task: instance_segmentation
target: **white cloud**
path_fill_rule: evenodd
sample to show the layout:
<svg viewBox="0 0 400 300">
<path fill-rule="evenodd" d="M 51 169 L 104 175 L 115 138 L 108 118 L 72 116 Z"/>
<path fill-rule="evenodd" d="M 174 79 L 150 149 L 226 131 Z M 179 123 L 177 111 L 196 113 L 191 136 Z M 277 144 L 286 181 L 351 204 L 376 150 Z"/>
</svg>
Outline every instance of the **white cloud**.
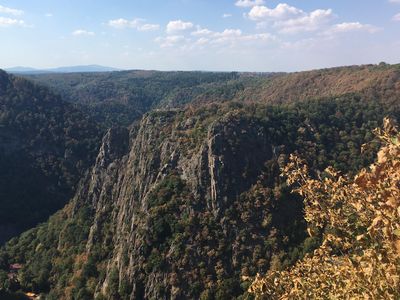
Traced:
<svg viewBox="0 0 400 300">
<path fill-rule="evenodd" d="M 122 29 L 131 28 L 135 29 L 139 31 L 152 31 L 160 29 L 160 25 L 156 24 L 144 23 L 147 21 L 144 19 L 137 18 L 132 20 L 128 20 L 121 18 L 117 19 L 108 21 L 108 25 L 111 27 L 118 29 Z"/>
<path fill-rule="evenodd" d="M 270 27 L 276 28 L 280 33 L 292 33 L 316 31 L 321 29 L 335 17 L 331 9 L 318 9 L 308 13 L 300 9 L 285 3 L 280 3 L 274 8 L 269 8 L 265 6 L 254 6 L 246 16 L 250 19 L 257 22 L 257 28 Z"/>
<path fill-rule="evenodd" d="M 282 49 L 286 49 L 299 51 L 306 50 L 310 50 L 319 44 L 323 44 L 325 41 L 318 40 L 314 38 L 306 38 L 308 39 L 303 39 L 295 41 L 293 41 L 283 42 L 281 46 Z"/>
<path fill-rule="evenodd" d="M 226 29 L 222 32 L 217 32 L 213 34 L 214 40 L 214 42 L 218 43 L 231 42 L 237 39 L 242 36 L 242 31 L 239 29 Z"/>
<path fill-rule="evenodd" d="M 126 28 L 131 27 L 136 24 L 136 21 L 129 21 L 125 19 L 119 18 L 121 19 L 117 19 L 108 21 L 108 25 L 115 28 L 119 29 L 123 29 Z"/>
<path fill-rule="evenodd" d="M 23 15 L 24 13 L 24 11 L 12 8 L 7 7 L 0 5 L 0 13 L 12 15 L 17 16 Z"/>
<path fill-rule="evenodd" d="M 252 7 L 262 5 L 266 2 L 263 0 L 239 0 L 237 1 L 236 1 L 235 5 L 239 7 Z"/>
<path fill-rule="evenodd" d="M 196 31 L 192 32 L 191 35 L 196 36 L 206 36 L 214 34 L 214 32 L 206 28 L 202 28 L 199 26 L 198 26 Z"/>
<path fill-rule="evenodd" d="M 363 31 L 371 33 L 374 33 L 380 30 L 380 28 L 374 26 L 369 24 L 363 24 L 359 22 L 344 22 L 346 23 L 342 23 L 334 25 L 329 31 L 328 29 L 328 33 L 342 33 L 358 31 Z"/>
<path fill-rule="evenodd" d="M 85 30 L 83 29 L 79 29 L 72 32 L 73 37 L 74 36 L 94 36 L 95 34 L 94 32 Z"/>
<path fill-rule="evenodd" d="M 400 0 L 389 0 L 390 3 L 399 3 L 400 5 Z"/>
<path fill-rule="evenodd" d="M 46 12 L 45 17 L 53 17 L 53 14 L 51 13 L 47 13 Z"/>
<path fill-rule="evenodd" d="M 230 37 L 241 36 L 243 32 L 239 29 L 225 29 L 225 30 L 221 32 L 217 32 L 209 30 L 210 29 L 198 27 L 196 31 L 192 32 L 191 35 L 197 37 L 205 37 L 211 39 L 226 38 Z"/>
<path fill-rule="evenodd" d="M 186 40 L 184 36 L 180 35 L 169 35 L 171 36 L 162 37 L 158 37 L 154 40 L 158 43 L 159 43 L 161 48 L 166 48 L 176 46 L 177 44 L 182 42 Z"/>
<path fill-rule="evenodd" d="M 221 32 L 215 32 L 205 28 L 198 27 L 198 29 L 190 34 L 197 38 L 195 44 L 200 45 L 210 44 L 211 45 L 220 45 L 231 46 L 236 44 L 238 45 L 244 42 L 248 42 L 252 41 L 257 42 L 261 42 L 272 41 L 276 40 L 275 36 L 268 33 L 252 34 L 245 34 L 239 29 L 226 29 Z"/>
<path fill-rule="evenodd" d="M 256 21 L 276 20 L 279 19 L 286 19 L 303 15 L 306 14 L 302 10 L 284 3 L 280 3 L 273 9 L 269 8 L 265 6 L 254 6 L 247 15 L 251 20 Z"/>
<path fill-rule="evenodd" d="M 25 27 L 26 25 L 24 21 L 22 20 L 15 19 L 4 17 L 0 17 L 0 27 L 9 27 L 16 26 Z"/>
<path fill-rule="evenodd" d="M 202 46 L 207 45 L 210 41 L 210 39 L 203 37 L 199 38 L 195 43 L 195 45 Z"/>
<path fill-rule="evenodd" d="M 228 18 L 232 17 L 232 14 L 225 13 L 221 16 L 224 18 Z"/>
<path fill-rule="evenodd" d="M 184 31 L 191 29 L 194 27 L 193 23 L 189 22 L 185 22 L 181 20 L 173 20 L 175 21 L 171 21 L 167 24 L 167 28 L 166 30 L 168 34 L 172 34 L 177 32 Z"/>
<path fill-rule="evenodd" d="M 244 49 L 250 49 L 253 47 L 263 47 L 277 40 L 275 36 L 268 33 L 246 34 L 239 29 L 226 29 L 222 31 L 213 31 L 207 28 L 202 28 L 201 26 L 197 26 L 195 30 L 188 35 L 184 33 L 178 34 L 171 34 L 161 37 L 156 38 L 155 41 L 159 44 L 161 48 L 173 48 L 184 52 L 196 50 L 200 50 L 202 51 L 211 48 L 217 51 L 224 51 L 224 49 L 230 49 L 236 51 L 241 51 Z"/>
<path fill-rule="evenodd" d="M 148 24 L 144 24 L 137 27 L 138 30 L 141 31 L 154 31 L 159 29 L 160 27 L 160 25 L 156 24 L 152 24 L 146 23 Z"/>
<path fill-rule="evenodd" d="M 400 13 L 396 14 L 395 16 L 393 16 L 392 20 L 395 21 L 400 22 Z"/>
<path fill-rule="evenodd" d="M 274 8 L 269 8 L 265 6 L 254 6 L 246 16 L 257 23 L 257 28 L 269 27 L 276 28 L 280 33 L 293 34 L 293 33 L 319 31 L 326 35 L 331 35 L 339 33 L 357 31 L 362 31 L 372 33 L 379 31 L 380 28 L 367 24 L 362 24 L 359 22 L 347 22 L 334 25 L 329 28 L 332 20 L 336 17 L 331 9 L 318 9 L 310 12 L 306 12 L 300 9 L 281 2 Z M 400 22 L 400 13 L 398 16 Z"/>
<path fill-rule="evenodd" d="M 321 29 L 325 25 L 331 21 L 334 17 L 333 13 L 331 9 L 325 10 L 318 9 L 302 17 L 275 22 L 274 26 L 279 28 L 279 31 L 283 33 L 291 33 L 306 32 L 315 31 Z"/>
</svg>

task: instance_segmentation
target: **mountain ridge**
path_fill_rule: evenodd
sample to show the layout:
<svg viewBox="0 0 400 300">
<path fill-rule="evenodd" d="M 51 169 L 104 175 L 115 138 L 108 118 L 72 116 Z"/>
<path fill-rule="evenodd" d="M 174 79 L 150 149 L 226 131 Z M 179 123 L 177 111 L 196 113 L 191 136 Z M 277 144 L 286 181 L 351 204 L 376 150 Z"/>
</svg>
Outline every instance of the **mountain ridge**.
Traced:
<svg viewBox="0 0 400 300">
<path fill-rule="evenodd" d="M 33 68 L 29 67 L 17 66 L 18 67 L 5 68 L 4 70 L 10 73 L 15 74 L 38 74 L 59 73 L 76 73 L 89 72 L 87 73 L 96 72 L 94 73 L 101 72 L 106 72 L 121 71 L 121 69 L 110 67 L 98 65 L 78 65 L 76 66 L 68 66 L 52 68 L 40 69 Z"/>
<path fill-rule="evenodd" d="M 318 237 L 307 239 L 300 198 L 292 195 L 279 177 L 279 167 L 294 149 L 302 153 L 318 170 L 334 159 L 341 170 L 358 169 L 370 162 L 359 157 L 361 144 L 372 139 L 367 134 L 384 113 L 380 111 L 379 103 L 365 102 L 356 97 L 344 96 L 334 101 L 328 99 L 297 104 L 292 107 L 255 106 L 236 103 L 214 104 L 192 110 L 153 111 L 144 115 L 140 122 L 130 128 L 112 128 L 105 134 L 94 166 L 81 182 L 77 192 L 70 203 L 44 224 L 9 242 L 4 250 L 8 257 L 0 254 L 0 259 L 23 265 L 20 284 L 26 289 L 49 294 L 49 299 L 164 299 L 233 299 L 240 299 L 247 288 L 241 285 L 240 278 L 291 264 L 318 245 Z M 354 111 L 358 111 L 360 124 L 350 122 L 354 117 Z"/>
<path fill-rule="evenodd" d="M 10 265 L 17 264 L 22 267 L 11 291 L 21 289 L 38 293 L 49 299 L 245 299 L 248 284 L 241 281 L 242 277 L 286 268 L 317 247 L 322 233 L 307 237 L 301 197 L 293 193 L 280 175 L 280 169 L 288 160 L 289 154 L 296 153 L 304 158 L 315 176 L 325 176 L 323 170 L 330 165 L 345 173 L 356 172 L 371 163 L 380 145 L 370 132 L 381 124 L 384 116 L 400 117 L 398 90 L 399 77 L 396 67 L 371 66 L 340 68 L 337 74 L 350 73 L 343 81 L 344 86 L 361 76 L 362 88 L 339 89 L 340 95 L 330 93 L 340 81 L 333 71 L 318 71 L 322 79 L 317 81 L 314 73 L 281 75 L 241 82 L 239 74 L 156 73 L 128 73 L 130 81 L 136 76 L 141 84 L 143 76 L 154 84 L 154 75 L 163 84 L 146 86 L 151 90 L 160 92 L 160 106 L 147 106 L 129 126 L 113 126 L 107 130 L 98 146 L 94 164 L 84 173 L 71 201 L 47 221 L 9 241 L 0 251 L 0 278 L 5 278 L 4 285 L 9 284 L 7 273 Z M 94 78 L 104 84 L 99 91 L 117 90 L 113 76 L 126 76 L 124 72 L 103 79 L 103 75 L 83 77 L 88 83 Z M 175 82 L 180 84 L 169 99 L 164 99 L 165 87 Z M 10 86 L 14 76 L 0 73 L 0 86 Z M 363 75 L 378 71 L 380 81 L 368 79 Z M 277 87 L 288 86 L 279 95 L 273 85 L 277 81 Z M 299 101 L 284 98 L 293 92 Z M 20 94 L 25 85 L 14 84 Z M 321 98 L 316 97 L 315 88 L 321 89 Z M 137 92 L 129 90 L 129 79 L 123 92 Z M 254 90 L 254 97 L 241 97 Z M 331 85 L 324 85 L 324 73 Z M 264 85 L 272 85 L 273 89 L 263 90 Z M 38 98 L 31 103 L 34 112 Z M 82 75 L 72 75 L 74 81 Z M 80 106 L 72 101 L 68 105 Z M 30 97 L 25 97 L 28 105 Z"/>
</svg>

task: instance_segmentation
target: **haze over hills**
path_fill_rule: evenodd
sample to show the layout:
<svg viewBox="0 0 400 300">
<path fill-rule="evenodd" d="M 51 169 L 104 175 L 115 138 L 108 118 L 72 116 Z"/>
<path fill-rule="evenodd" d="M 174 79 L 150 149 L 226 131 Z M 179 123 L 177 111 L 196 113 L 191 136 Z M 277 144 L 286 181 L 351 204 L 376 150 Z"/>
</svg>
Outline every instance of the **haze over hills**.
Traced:
<svg viewBox="0 0 400 300">
<path fill-rule="evenodd" d="M 244 299 L 248 285 L 240 278 L 270 271 L 278 271 L 292 265 L 319 246 L 324 232 L 308 236 L 301 196 L 294 194 L 280 175 L 280 168 L 287 163 L 290 154 L 296 153 L 304 159 L 314 175 L 320 176 L 329 164 L 344 173 L 355 173 L 372 162 L 380 144 L 371 131 L 381 125 L 385 115 L 400 119 L 400 65 L 365 65 L 287 74 L 253 75 L 234 73 L 130 71 L 106 73 L 49 74 L 18 77 L 1 72 L 0 89 L 0 145 L 2 170 L 16 170 L 2 175 L 0 185 L 5 217 L 17 208 L 20 215 L 12 221 L 24 223 L 26 216 L 37 213 L 41 220 L 47 218 L 57 206 L 66 205 L 47 221 L 10 240 L 0 251 L 0 291 L 32 291 L 50 299 Z M 16 281 L 10 281 L 8 275 L 12 264 L 21 265 Z M 52 195 L 63 193 L 62 187 L 74 196 L 53 203 Z M 33 186 L 38 197 L 29 197 Z"/>
<path fill-rule="evenodd" d="M 81 65 L 77 66 L 69 66 L 53 68 L 45 69 L 39 69 L 28 67 L 19 66 L 10 68 L 6 68 L 5 71 L 15 74 L 36 74 L 59 73 L 68 73 L 91 72 L 89 73 L 98 72 L 105 72 L 120 71 L 120 69 L 109 67 L 98 65 Z"/>
</svg>

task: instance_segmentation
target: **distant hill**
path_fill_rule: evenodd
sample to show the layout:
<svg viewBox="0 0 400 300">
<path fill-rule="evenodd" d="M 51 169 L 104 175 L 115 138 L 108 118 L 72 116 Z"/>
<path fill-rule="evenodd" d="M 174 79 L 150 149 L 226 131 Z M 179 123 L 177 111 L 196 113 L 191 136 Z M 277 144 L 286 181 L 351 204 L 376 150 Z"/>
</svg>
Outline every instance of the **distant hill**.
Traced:
<svg viewBox="0 0 400 300">
<path fill-rule="evenodd" d="M 57 73 L 66 73 L 85 72 L 105 72 L 118 71 L 121 69 L 118 69 L 110 67 L 98 65 L 81 65 L 83 66 L 79 66 L 61 67 L 57 68 L 49 69 L 49 71 Z"/>
<path fill-rule="evenodd" d="M 17 74 L 36 74 L 59 73 L 81 73 L 102 72 L 106 72 L 119 71 L 119 69 L 114 68 L 105 66 L 97 65 L 80 65 L 78 66 L 68 66 L 55 68 L 45 69 L 35 69 L 35 68 L 19 66 L 6 69 L 4 70 L 10 73 Z"/>
<path fill-rule="evenodd" d="M 6 69 L 5 70 L 10 73 L 34 73 L 40 71 L 37 69 L 29 67 L 17 66 L 15 67 L 14 67 Z"/>
<path fill-rule="evenodd" d="M 258 85 L 254 85 L 247 88 L 241 93 L 237 95 L 236 99 L 248 102 L 269 103 L 279 104 L 286 103 L 290 103 L 312 99 L 328 97 L 335 97 L 346 94 L 355 93 L 359 93 L 374 98 L 379 98 L 388 103 L 396 103 L 400 93 L 400 65 L 368 65 L 341 67 L 283 74 L 267 78 Z"/>
<path fill-rule="evenodd" d="M 95 116 L 96 120 L 107 125 L 128 125 L 134 121 L 140 119 L 143 113 L 155 108 L 159 109 L 183 107 L 187 105 L 198 106 L 206 103 L 217 102 L 236 101 L 249 103 L 281 104 L 330 97 L 336 97 L 347 94 L 359 93 L 371 99 L 378 98 L 389 105 L 398 105 L 398 98 L 400 94 L 400 65 L 362 65 L 292 73 L 254 73 L 182 72 L 167 72 L 136 70 L 119 72 L 87 73 L 72 73 L 24 74 L 25 77 L 39 84 L 47 86 L 54 92 L 61 95 L 64 100 L 78 105 L 88 113 Z"/>
<path fill-rule="evenodd" d="M 140 118 L 146 112 L 155 108 L 172 108 L 181 107 L 189 103 L 211 101 L 219 102 L 232 100 L 240 92 L 253 85 L 259 80 L 265 80 L 266 75 L 244 75 L 234 72 L 229 73 L 203 72 L 167 72 L 135 70 L 131 71 L 92 73 L 74 73 L 24 74 L 25 78 L 32 80 L 38 84 L 47 86 L 54 92 L 61 95 L 63 100 L 76 104 L 92 115 L 95 115 L 98 121 L 109 125 L 113 124 L 128 125 Z"/>
</svg>

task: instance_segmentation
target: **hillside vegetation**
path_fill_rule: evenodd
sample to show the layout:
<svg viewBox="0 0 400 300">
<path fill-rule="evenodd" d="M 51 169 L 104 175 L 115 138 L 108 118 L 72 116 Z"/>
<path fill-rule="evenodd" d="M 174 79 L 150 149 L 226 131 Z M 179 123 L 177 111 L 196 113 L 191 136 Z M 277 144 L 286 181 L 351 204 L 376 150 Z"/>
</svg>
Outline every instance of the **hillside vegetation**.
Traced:
<svg viewBox="0 0 400 300">
<path fill-rule="evenodd" d="M 5 83 L 10 81 L 5 73 L 2 73 L 3 82 L 1 99 L 2 103 L 0 136 L 2 140 L 2 148 L 8 153 L 0 158 L 4 170 L 0 187 L 6 207 L 12 208 L 16 213 L 12 223 L 24 223 L 18 229 L 8 220 L 10 216 L 8 209 L 4 209 L 3 222 L 0 226 L 0 242 L 8 237 L 45 219 L 57 208 L 62 207 L 74 191 L 74 186 L 94 160 L 94 153 L 98 150 L 100 138 L 108 127 L 114 125 L 128 125 L 139 120 L 147 112 L 153 109 L 171 109 L 188 107 L 193 110 L 209 103 L 223 103 L 227 102 L 286 103 L 348 94 L 383 105 L 382 111 L 392 111 L 398 109 L 399 79 L 399 69 L 397 65 L 348 67 L 289 74 L 213 73 L 201 72 L 176 72 L 132 71 L 101 73 L 47 74 L 27 76 L 37 83 L 48 86 L 50 90 L 37 86 L 16 77 L 10 77 L 13 84 Z M 43 205 L 30 204 L 43 202 Z M 17 97 L 24 99 L 16 101 Z M 332 164 L 336 163 L 334 158 Z"/>
<path fill-rule="evenodd" d="M 332 168 L 326 170 L 326 177 L 315 180 L 310 177 L 306 165 L 298 158 L 293 156 L 290 162 L 284 169 L 284 173 L 290 185 L 298 185 L 294 191 L 304 197 L 305 218 L 308 222 L 309 234 L 313 236 L 322 230 L 323 238 L 321 246 L 289 269 L 281 272 L 271 271 L 264 277 L 258 275 L 249 290 L 260 298 L 266 297 L 276 299 L 316 299 L 327 298 L 350 299 L 398 299 L 400 295 L 400 188 L 400 134 L 389 119 L 385 119 L 384 131 L 378 130 L 377 133 L 384 145 L 379 152 L 377 162 L 352 178 L 340 174 Z"/>
<path fill-rule="evenodd" d="M 379 65 L 370 65 L 346 67 L 326 69 L 286 74 L 274 76 L 265 80 L 255 87 L 249 87 L 239 94 L 238 98 L 242 100 L 266 103 L 283 103 L 303 101 L 303 100 L 330 97 L 334 97 L 350 93 L 356 93 L 364 95 L 371 99 L 380 100 L 387 103 L 398 106 L 398 99 L 400 91 L 400 65 L 391 65 L 381 64 Z"/>
<path fill-rule="evenodd" d="M 187 105 L 199 105 L 212 102 L 241 101 L 274 104 L 288 103 L 328 97 L 334 97 L 352 93 L 362 94 L 372 100 L 381 101 L 391 105 L 398 105 L 398 97 L 400 93 L 400 65 L 391 65 L 381 64 L 335 68 L 286 74 L 282 73 L 234 73 L 184 72 L 131 71 L 103 73 L 47 74 L 26 76 L 31 80 L 43 85 L 47 86 L 55 92 L 62 95 L 63 99 L 77 105 L 87 113 L 94 115 L 97 120 L 108 125 L 114 124 L 127 125 L 138 119 L 145 113 L 152 109 L 178 108 Z"/>
<path fill-rule="evenodd" d="M 398 66 L 379 65 L 341 68 L 288 74 L 260 74 L 132 71 L 98 74 L 34 75 L 35 82 L 47 81 L 48 88 L 39 87 L 26 80 L 4 74 L 0 85 L 5 116 L 2 124 L 6 134 L 3 153 L 8 155 L 4 161 L 18 166 L 12 178 L 24 179 L 21 190 L 32 191 L 31 179 L 40 175 L 21 177 L 24 171 L 9 149 L 24 149 L 27 160 L 47 176 L 48 181 L 35 183 L 35 188 L 45 190 L 55 180 L 62 187 L 75 192 L 66 206 L 43 223 L 10 240 L 0 251 L 0 293 L 12 294 L 19 291 L 40 293 L 44 299 L 214 299 L 245 299 L 253 297 L 286 297 L 293 283 L 291 270 L 304 272 L 303 264 L 330 259 L 335 267 L 344 258 L 363 255 L 357 251 L 371 248 L 360 246 L 366 237 L 367 221 L 360 211 L 351 211 L 344 201 L 354 186 L 350 178 L 372 163 L 381 146 L 387 147 L 387 139 L 382 140 L 373 135 L 373 129 L 381 126 L 385 117 L 400 119 Z M 292 153 L 300 157 L 308 167 L 307 187 L 317 194 L 309 201 L 311 192 L 292 193 L 298 187 L 280 176 L 282 166 L 293 166 Z M 320 204 L 319 197 L 326 201 L 336 219 L 323 210 L 309 209 L 310 202 Z M 296 285 L 298 290 L 311 288 L 321 295 L 311 276 L 307 283 Z M 340 196 L 340 203 L 330 201 L 328 196 L 335 195 L 334 187 L 347 189 Z M 327 265 L 326 276 L 332 286 L 339 283 Z M 33 213 L 40 198 L 26 197 Z M 336 242 L 324 255 L 316 256 L 327 243 Z M 372 196 L 373 186 L 367 184 L 365 193 Z M 296 168 L 287 168 L 292 175 L 300 174 Z M 53 95 L 54 91 L 60 92 L 67 101 Z M 10 196 L 18 189 L 18 185 L 7 191 Z M 350 238 L 347 224 L 356 231 Z M 254 284 L 241 278 L 255 278 L 259 274 Z M 15 264 L 20 267 L 16 273 L 9 267 Z M 336 239 L 345 233 L 345 243 Z M 334 221 L 346 226 L 339 230 Z M 272 285 L 275 279 L 283 285 Z M 353 196 L 363 198 L 357 191 Z M 1 188 L 9 188 L 3 181 Z"/>
<path fill-rule="evenodd" d="M 388 112 L 373 102 L 364 102 L 361 98 L 347 96 L 336 100 L 328 99 L 275 107 L 232 103 L 202 107 L 194 111 L 153 112 L 145 116 L 138 127 L 133 127 L 130 133 L 123 129 L 113 129 L 105 137 L 94 168 L 84 181 L 71 203 L 46 223 L 9 242 L 1 255 L 4 265 L 17 262 L 23 265 L 18 282 L 22 289 L 48 294 L 48 299 L 101 299 L 158 298 L 222 299 L 241 298 L 247 287 L 240 277 L 287 268 L 320 244 L 319 236 L 307 237 L 301 197 L 291 194 L 284 180 L 279 179 L 279 168 L 295 150 L 305 158 L 313 170 L 322 170 L 331 163 L 344 172 L 353 172 L 372 162 L 379 141 L 372 142 L 364 157 L 359 154 L 362 144 L 375 141 L 371 132 Z"/>
<path fill-rule="evenodd" d="M 0 70 L 0 194 L 0 244 L 12 236 L 46 220 L 53 213 L 64 206 L 73 194 L 75 186 L 87 169 L 94 161 L 102 133 L 98 125 L 71 105 L 62 101 L 59 96 L 54 95 L 45 88 L 37 86 L 26 80 L 9 75 Z"/>
<path fill-rule="evenodd" d="M 143 114 L 155 108 L 176 108 L 197 100 L 218 101 L 231 100 L 238 91 L 242 90 L 256 80 L 256 77 L 250 76 L 243 77 L 236 73 L 185 72 L 132 71 L 121 71 L 123 72 L 95 73 L 51 74 L 27 76 L 31 80 L 47 86 L 60 95 L 67 101 L 75 104 L 88 113 L 93 115 L 100 122 L 110 125 L 129 125 L 134 121 L 140 119 Z"/>
</svg>

